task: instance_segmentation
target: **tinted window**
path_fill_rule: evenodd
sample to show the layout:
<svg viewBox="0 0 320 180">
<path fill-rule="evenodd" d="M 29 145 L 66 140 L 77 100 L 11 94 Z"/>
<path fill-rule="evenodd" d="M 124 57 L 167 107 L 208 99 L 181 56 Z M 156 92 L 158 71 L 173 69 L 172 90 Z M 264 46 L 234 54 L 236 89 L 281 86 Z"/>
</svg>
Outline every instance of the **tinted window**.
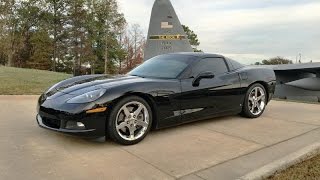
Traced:
<svg viewBox="0 0 320 180">
<path fill-rule="evenodd" d="M 130 72 L 127 74 L 131 75 L 143 77 L 165 78 L 168 78 L 172 79 L 176 78 L 188 67 L 192 60 L 192 56 L 182 55 L 162 55 L 150 59 L 145 62 L 141 65 Z"/>
<path fill-rule="evenodd" d="M 220 74 L 228 72 L 228 70 L 224 60 L 221 58 L 207 58 L 200 60 L 193 69 L 193 75 L 195 76 L 203 72 L 212 72 L 217 75 Z"/>
</svg>

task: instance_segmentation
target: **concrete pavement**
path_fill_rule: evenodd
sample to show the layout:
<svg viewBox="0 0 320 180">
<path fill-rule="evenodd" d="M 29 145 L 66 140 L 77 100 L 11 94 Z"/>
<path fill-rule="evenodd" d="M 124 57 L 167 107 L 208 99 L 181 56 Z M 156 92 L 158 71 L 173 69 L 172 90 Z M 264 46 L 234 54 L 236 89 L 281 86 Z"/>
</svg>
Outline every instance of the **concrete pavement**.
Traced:
<svg viewBox="0 0 320 180">
<path fill-rule="evenodd" d="M 185 125 L 173 128 L 151 132 L 143 142 L 134 146 L 121 146 L 109 141 L 102 143 L 94 142 L 67 136 L 39 128 L 35 120 L 37 96 L 0 96 L 0 179 L 86 179 L 90 178 L 99 179 L 233 179 L 243 176 L 249 172 L 313 143 L 320 141 L 320 106 L 315 104 L 306 104 L 275 101 L 271 102 L 263 116 L 258 119 L 248 119 L 237 116 L 224 117 Z"/>
</svg>

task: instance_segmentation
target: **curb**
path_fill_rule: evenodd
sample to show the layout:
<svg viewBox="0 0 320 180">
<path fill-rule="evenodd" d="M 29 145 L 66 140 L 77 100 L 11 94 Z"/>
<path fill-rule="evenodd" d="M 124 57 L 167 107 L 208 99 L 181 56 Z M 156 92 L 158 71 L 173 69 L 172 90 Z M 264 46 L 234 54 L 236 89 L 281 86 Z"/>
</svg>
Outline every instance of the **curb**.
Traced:
<svg viewBox="0 0 320 180">
<path fill-rule="evenodd" d="M 315 143 L 289 155 L 284 157 L 284 158 L 277 160 L 258 169 L 243 176 L 238 179 L 239 180 L 259 180 L 267 178 L 273 175 L 278 172 L 280 172 L 287 169 L 292 166 L 312 158 L 320 154 L 320 143 Z"/>
</svg>

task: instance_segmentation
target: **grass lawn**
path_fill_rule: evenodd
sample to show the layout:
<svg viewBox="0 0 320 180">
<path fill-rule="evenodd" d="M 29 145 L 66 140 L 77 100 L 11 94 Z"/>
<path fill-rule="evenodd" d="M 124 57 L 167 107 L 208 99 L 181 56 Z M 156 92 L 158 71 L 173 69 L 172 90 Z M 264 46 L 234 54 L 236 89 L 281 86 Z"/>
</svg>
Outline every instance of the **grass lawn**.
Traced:
<svg viewBox="0 0 320 180">
<path fill-rule="evenodd" d="M 294 166 L 284 171 L 279 173 L 274 176 L 269 178 L 269 180 L 319 180 L 320 178 L 320 155 L 318 155 L 318 156 Z"/>
<path fill-rule="evenodd" d="M 58 73 L 47 71 L 28 69 L 15 68 L 0 66 L 0 95 L 38 95 L 45 91 L 49 87 L 62 80 L 72 77 L 72 75 L 62 73 Z"/>
</svg>

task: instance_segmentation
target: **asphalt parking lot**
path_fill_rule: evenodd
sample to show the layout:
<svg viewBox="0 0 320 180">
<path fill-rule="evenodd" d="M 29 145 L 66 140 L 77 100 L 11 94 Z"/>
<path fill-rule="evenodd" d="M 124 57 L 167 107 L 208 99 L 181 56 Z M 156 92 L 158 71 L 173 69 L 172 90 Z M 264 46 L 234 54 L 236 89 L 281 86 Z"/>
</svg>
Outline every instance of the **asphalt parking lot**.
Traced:
<svg viewBox="0 0 320 180">
<path fill-rule="evenodd" d="M 233 179 L 243 175 L 263 165 L 312 143 L 320 141 L 320 105 L 272 101 L 262 117 L 258 119 L 247 119 L 236 116 L 225 117 L 194 123 L 172 128 L 151 132 L 144 141 L 137 145 L 131 146 L 120 146 L 108 140 L 102 143 L 90 141 L 55 133 L 38 127 L 35 118 L 37 96 L 0 96 L 0 179 L 129 179 Z"/>
</svg>

